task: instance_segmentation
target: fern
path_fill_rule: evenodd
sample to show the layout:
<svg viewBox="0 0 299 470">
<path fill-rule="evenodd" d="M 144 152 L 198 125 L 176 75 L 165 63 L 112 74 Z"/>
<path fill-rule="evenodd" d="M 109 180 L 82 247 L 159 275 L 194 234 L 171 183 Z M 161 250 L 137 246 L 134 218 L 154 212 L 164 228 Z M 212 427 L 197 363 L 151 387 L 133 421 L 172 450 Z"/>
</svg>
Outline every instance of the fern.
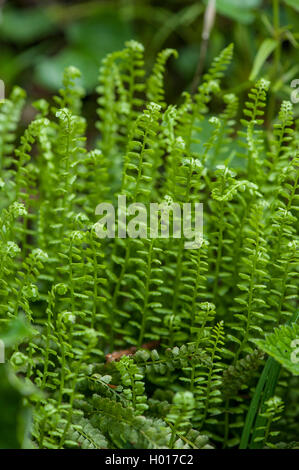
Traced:
<svg viewBox="0 0 299 470">
<path fill-rule="evenodd" d="M 242 110 L 244 118 L 238 123 L 239 96 L 225 90 L 221 80 L 232 59 L 233 45 L 226 47 L 213 62 L 193 95 L 184 91 L 177 103 L 167 104 L 166 63 L 177 52 L 167 48 L 159 54 L 150 73 L 146 74 L 143 45 L 129 40 L 121 51 L 109 54 L 101 63 L 97 93 L 97 121 L 94 126 L 83 117 L 84 103 L 79 70 L 69 66 L 63 75 L 63 86 L 54 99 L 34 102 L 36 114 L 25 130 L 19 124 L 26 93 L 16 87 L 0 109 L 0 338 L 5 340 L 7 364 L 3 367 L 0 396 L 3 400 L 9 376 L 18 383 L 15 406 L 26 403 L 32 414 L 29 443 L 14 435 L 13 445 L 43 448 L 148 449 L 207 449 L 216 447 L 267 448 L 294 447 L 298 434 L 298 266 L 298 120 L 290 102 L 283 101 L 274 123 L 263 124 L 270 82 L 261 78 L 252 88 Z M 169 217 L 169 226 L 174 226 L 186 203 L 203 203 L 204 233 L 193 232 L 196 244 L 184 233 L 179 234 L 162 223 L 161 212 Z M 115 237 L 99 236 L 98 204 L 121 204 L 126 199 L 127 205 L 115 212 Z M 148 229 L 150 203 L 156 203 L 159 215 L 156 226 Z M 135 231 L 135 237 L 127 237 L 125 220 Z M 136 212 L 145 214 L 142 223 L 136 223 Z M 195 213 L 187 220 L 194 226 Z"/>
<path fill-rule="evenodd" d="M 165 72 L 165 65 L 169 57 L 172 55 L 177 59 L 177 51 L 172 49 L 165 49 L 159 53 L 151 74 L 147 82 L 147 98 L 150 102 L 154 102 L 158 104 L 163 108 L 166 106 L 164 94 L 163 76 Z"/>
</svg>

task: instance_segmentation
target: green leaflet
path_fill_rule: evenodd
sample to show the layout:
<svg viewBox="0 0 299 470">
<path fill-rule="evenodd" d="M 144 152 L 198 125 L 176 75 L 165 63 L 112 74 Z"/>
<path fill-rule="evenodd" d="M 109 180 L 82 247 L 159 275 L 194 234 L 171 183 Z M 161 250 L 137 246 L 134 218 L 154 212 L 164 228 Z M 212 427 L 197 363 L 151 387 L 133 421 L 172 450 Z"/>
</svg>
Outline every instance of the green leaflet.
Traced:
<svg viewBox="0 0 299 470">
<path fill-rule="evenodd" d="M 254 81 L 257 77 L 259 73 L 265 62 L 273 51 L 278 46 L 279 42 L 273 39 L 268 38 L 263 41 L 255 58 L 252 69 L 250 75 L 249 80 Z"/>
<path fill-rule="evenodd" d="M 298 10 L 298 5 L 296 1 L 297 0 L 283 0 L 285 3 L 296 10 Z"/>
<path fill-rule="evenodd" d="M 299 357 L 298 353 L 299 337 L 299 325 L 295 323 L 291 325 L 283 325 L 275 329 L 273 333 L 266 334 L 264 339 L 254 340 L 255 344 L 263 351 L 273 358 L 294 375 L 299 375 Z"/>
</svg>

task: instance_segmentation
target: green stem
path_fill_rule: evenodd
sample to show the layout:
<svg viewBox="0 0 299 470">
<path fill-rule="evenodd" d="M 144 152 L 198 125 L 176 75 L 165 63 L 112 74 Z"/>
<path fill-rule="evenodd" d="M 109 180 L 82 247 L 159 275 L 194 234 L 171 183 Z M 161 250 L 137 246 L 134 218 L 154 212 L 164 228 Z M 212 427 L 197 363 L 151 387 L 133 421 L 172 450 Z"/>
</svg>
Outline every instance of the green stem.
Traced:
<svg viewBox="0 0 299 470">
<path fill-rule="evenodd" d="M 281 368 L 280 364 L 275 361 L 271 356 L 267 360 L 252 399 L 247 415 L 241 439 L 240 449 L 253 448 L 258 448 L 263 444 L 254 442 L 256 438 L 260 435 L 260 428 L 266 424 L 266 418 L 257 415 L 264 410 L 263 409 L 265 402 L 274 395 Z M 292 319 L 288 323 L 292 323 L 297 321 L 299 317 L 299 310 L 293 314 Z M 253 430 L 251 440 L 249 445 L 251 430 Z"/>
<path fill-rule="evenodd" d="M 274 51 L 275 65 L 275 75 L 278 76 L 280 64 L 281 51 L 279 37 L 280 22 L 279 19 L 279 0 L 273 0 L 273 22 L 275 37 L 278 41 L 278 44 Z"/>
<path fill-rule="evenodd" d="M 279 75 L 280 71 L 281 51 L 280 34 L 279 8 L 279 0 L 273 0 L 272 6 L 273 16 L 274 37 L 278 42 L 278 43 L 274 51 L 274 60 L 273 75 L 273 79 L 277 79 Z M 274 93 L 271 93 L 268 108 L 268 121 L 269 123 L 273 121 L 273 117 L 275 109 L 275 97 Z"/>
</svg>

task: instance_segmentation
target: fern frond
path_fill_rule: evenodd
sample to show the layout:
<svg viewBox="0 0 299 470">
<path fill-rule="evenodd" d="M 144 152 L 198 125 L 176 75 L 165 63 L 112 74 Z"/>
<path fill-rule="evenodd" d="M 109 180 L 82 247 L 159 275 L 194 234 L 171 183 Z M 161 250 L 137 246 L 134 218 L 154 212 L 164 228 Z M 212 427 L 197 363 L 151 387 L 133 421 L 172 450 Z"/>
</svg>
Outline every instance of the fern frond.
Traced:
<svg viewBox="0 0 299 470">
<path fill-rule="evenodd" d="M 178 57 L 177 51 L 173 49 L 165 49 L 158 54 L 157 58 L 150 76 L 147 81 L 147 98 L 149 102 L 154 102 L 159 105 L 163 108 L 166 106 L 164 92 L 164 83 L 165 65 L 167 61 L 172 55 L 176 58 Z"/>
</svg>

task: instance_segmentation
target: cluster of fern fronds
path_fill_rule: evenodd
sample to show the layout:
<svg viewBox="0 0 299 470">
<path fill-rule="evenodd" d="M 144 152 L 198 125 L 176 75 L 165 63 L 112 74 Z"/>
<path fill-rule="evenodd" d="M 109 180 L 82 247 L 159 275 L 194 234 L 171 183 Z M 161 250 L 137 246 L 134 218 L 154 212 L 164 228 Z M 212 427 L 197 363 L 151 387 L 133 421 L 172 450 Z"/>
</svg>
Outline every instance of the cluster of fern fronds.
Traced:
<svg viewBox="0 0 299 470">
<path fill-rule="evenodd" d="M 37 114 L 20 137 L 19 121 L 25 101 L 25 92 L 17 87 L 0 106 L 0 255 L 0 328 L 3 335 L 16 321 L 26 325 L 26 334 L 7 348 L 6 358 L 18 379 L 30 386 L 22 401 L 32 412 L 30 431 L 31 446 L 42 448 L 207 448 L 239 446 L 250 404 L 268 354 L 283 365 L 275 391 L 257 412 L 263 424 L 252 442 L 253 447 L 294 446 L 299 439 L 298 364 L 290 359 L 293 341 L 299 338 L 297 319 L 298 247 L 298 137 L 291 102 L 283 102 L 276 120 L 266 128 L 263 119 L 270 83 L 263 78 L 251 87 L 245 109 L 238 110 L 238 97 L 222 90 L 221 79 L 232 58 L 233 46 L 228 46 L 213 62 L 194 95 L 184 92 L 176 105 L 166 105 L 164 81 L 166 61 L 177 53 L 169 48 L 160 52 L 150 75 L 144 73 L 143 46 L 131 40 L 122 51 L 107 55 L 99 73 L 97 141 L 91 144 L 84 137 L 94 123 L 87 122 L 81 113 L 83 92 L 78 83 L 80 72 L 72 66 L 66 69 L 61 90 L 51 103 L 43 99 L 33 103 Z M 94 213 L 97 205 L 104 202 L 116 205 L 119 195 L 125 195 L 128 203 L 174 202 L 179 204 L 199 202 L 203 204 L 204 223 L 203 240 L 199 247 L 186 248 L 184 238 L 98 238 L 96 228 L 99 217 Z"/>
</svg>

